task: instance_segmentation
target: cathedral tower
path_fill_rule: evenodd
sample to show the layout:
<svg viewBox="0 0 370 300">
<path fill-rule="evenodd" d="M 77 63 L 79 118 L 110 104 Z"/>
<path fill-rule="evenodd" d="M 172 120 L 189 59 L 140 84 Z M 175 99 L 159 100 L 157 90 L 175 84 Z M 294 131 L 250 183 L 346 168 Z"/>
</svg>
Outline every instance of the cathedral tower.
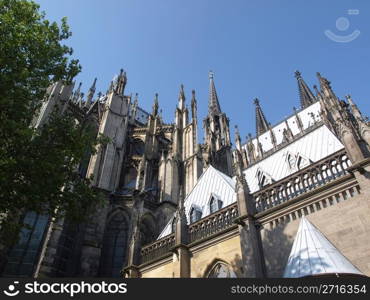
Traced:
<svg viewBox="0 0 370 300">
<path fill-rule="evenodd" d="M 97 187 L 108 191 L 112 191 L 116 189 L 118 184 L 118 179 L 120 176 L 120 168 L 124 154 L 124 145 L 127 132 L 127 127 L 129 118 L 128 114 L 131 98 L 124 95 L 124 89 L 127 82 L 126 73 L 125 74 L 122 69 L 116 80 L 112 82 L 106 97 L 101 122 L 99 128 L 99 133 L 109 138 L 108 144 L 102 145 L 91 159 L 88 167 L 87 176 L 93 175 L 93 184 Z"/>
<path fill-rule="evenodd" d="M 210 164 L 224 173 L 230 176 L 232 175 L 232 161 L 231 146 L 229 124 L 229 120 L 226 115 L 221 110 L 214 82 L 214 73 L 210 71 L 209 76 L 210 83 L 209 88 L 209 93 L 208 114 L 203 123 L 205 132 L 205 144 L 203 148 L 203 157 L 205 165 L 206 166 Z"/>
</svg>

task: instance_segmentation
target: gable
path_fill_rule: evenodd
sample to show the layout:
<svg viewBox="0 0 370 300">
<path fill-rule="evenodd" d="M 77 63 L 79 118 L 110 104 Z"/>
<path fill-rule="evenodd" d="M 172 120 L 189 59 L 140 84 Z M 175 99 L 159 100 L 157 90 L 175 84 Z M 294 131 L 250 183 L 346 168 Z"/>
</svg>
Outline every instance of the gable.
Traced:
<svg viewBox="0 0 370 300">
<path fill-rule="evenodd" d="M 224 207 L 236 202 L 235 183 L 231 178 L 217 170 L 213 167 L 209 166 L 200 177 L 190 193 L 186 197 L 184 202 L 186 215 L 188 224 L 190 223 L 189 213 L 192 207 L 198 207 L 202 212 L 202 219 L 210 214 L 209 204 L 209 200 L 212 194 L 216 195 L 222 202 L 222 206 Z M 171 233 L 171 227 L 169 222 L 161 233 L 158 238 L 161 238 Z"/>
</svg>

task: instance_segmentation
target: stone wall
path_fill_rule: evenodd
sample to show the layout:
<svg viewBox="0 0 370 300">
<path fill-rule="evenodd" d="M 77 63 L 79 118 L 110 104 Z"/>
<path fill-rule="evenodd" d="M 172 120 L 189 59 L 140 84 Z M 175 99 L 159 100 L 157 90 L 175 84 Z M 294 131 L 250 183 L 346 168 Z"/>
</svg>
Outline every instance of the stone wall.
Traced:
<svg viewBox="0 0 370 300">
<path fill-rule="evenodd" d="M 215 262 L 220 261 L 227 263 L 239 278 L 243 272 L 242 268 L 241 255 L 240 241 L 237 229 L 222 236 L 217 237 L 202 244 L 190 248 L 191 255 L 190 262 L 190 272 L 192 278 L 200 278 L 205 276 L 205 274 Z M 175 259 L 172 255 L 171 257 L 155 263 L 142 267 L 140 271 L 142 278 L 162 278 L 175 277 L 177 267 L 173 260 Z"/>
<path fill-rule="evenodd" d="M 167 259 L 162 262 L 161 262 L 150 268 L 141 270 L 141 277 L 144 278 L 172 278 L 173 276 L 173 267 L 172 256 L 170 260 Z"/>
<path fill-rule="evenodd" d="M 239 277 L 243 272 L 242 268 L 242 263 L 240 241 L 239 235 L 233 235 L 221 240 L 213 241 L 205 246 L 199 247 L 193 247 L 191 250 L 192 254 L 191 263 L 191 278 L 199 278 L 204 277 L 207 270 L 217 261 L 221 261 L 225 262 L 230 265 L 235 273 Z"/>
</svg>

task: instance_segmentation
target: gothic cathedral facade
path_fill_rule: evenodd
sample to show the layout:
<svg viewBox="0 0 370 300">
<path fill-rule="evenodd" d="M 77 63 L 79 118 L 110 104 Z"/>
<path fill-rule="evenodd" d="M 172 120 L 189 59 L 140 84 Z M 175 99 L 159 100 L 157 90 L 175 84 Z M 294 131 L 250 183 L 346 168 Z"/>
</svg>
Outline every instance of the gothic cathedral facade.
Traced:
<svg viewBox="0 0 370 300">
<path fill-rule="evenodd" d="M 298 83 L 300 107 L 278 124 L 272 125 L 266 119 L 259 100 L 254 100 L 256 111 L 256 136 L 249 135 L 244 144 L 236 127 L 233 147 L 230 135 L 229 119 L 221 108 L 215 86 L 213 73 L 209 74 L 208 115 L 203 119 L 204 143 L 198 142 L 197 98 L 194 90 L 189 101 L 181 84 L 173 123 L 164 123 L 156 93 L 150 114 L 139 106 L 138 96 L 126 95 L 125 90 L 128 78 L 122 69 L 103 96 L 100 92 L 94 99 L 96 79 L 84 98 L 80 85 L 76 90 L 59 82 L 54 83 L 47 92 L 47 100 L 34 120 L 33 126 L 42 126 L 56 106 L 62 111 L 72 109 L 87 118 L 95 126 L 96 132 L 109 138 L 109 142 L 98 147 L 97 152 L 90 156 L 88 163 L 81 163 L 79 174 L 93 178 L 93 187 L 104 194 L 105 204 L 83 224 L 71 224 L 68 219 L 52 220 L 29 211 L 24 216 L 31 227 L 22 232 L 28 237 L 9 250 L 2 272 L 3 276 L 65 277 L 297 277 L 329 274 L 370 276 L 370 125 L 349 95 L 344 101 L 337 97 L 327 79 L 318 74 L 319 87 L 314 86 L 315 93 L 309 88 L 298 71 L 295 75 Z M 302 238 L 313 240 L 303 247 L 297 240 Z M 313 244 L 323 246 L 309 252 Z"/>
</svg>

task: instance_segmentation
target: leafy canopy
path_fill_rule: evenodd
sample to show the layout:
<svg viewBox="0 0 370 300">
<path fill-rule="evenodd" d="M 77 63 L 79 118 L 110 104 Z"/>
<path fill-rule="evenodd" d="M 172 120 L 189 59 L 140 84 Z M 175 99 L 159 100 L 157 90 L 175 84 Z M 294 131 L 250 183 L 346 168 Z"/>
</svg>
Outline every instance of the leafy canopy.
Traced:
<svg viewBox="0 0 370 300">
<path fill-rule="evenodd" d="M 78 60 L 72 59 L 72 48 L 61 43 L 72 35 L 64 17 L 60 24 L 46 20 L 44 13 L 39 11 L 39 5 L 31 1 L 17 0 L 0 0 L 0 163 L 0 216 L 7 216 L 1 224 L 2 237 L 7 236 L 9 231 L 15 233 L 19 228 L 17 216 L 28 210 L 54 215 L 56 211 L 67 213 L 72 220 L 81 221 L 87 214 L 87 210 L 99 202 L 100 197 L 90 186 L 90 180 L 81 177 L 78 172 L 79 162 L 86 158 L 86 153 L 93 153 L 98 141 L 91 132 L 88 122 L 76 123 L 75 118 L 71 112 L 64 114 L 53 113 L 48 123 L 40 129 L 36 130 L 29 125 L 42 104 L 48 86 L 52 83 L 60 80 L 67 84 L 82 70 Z"/>
</svg>

